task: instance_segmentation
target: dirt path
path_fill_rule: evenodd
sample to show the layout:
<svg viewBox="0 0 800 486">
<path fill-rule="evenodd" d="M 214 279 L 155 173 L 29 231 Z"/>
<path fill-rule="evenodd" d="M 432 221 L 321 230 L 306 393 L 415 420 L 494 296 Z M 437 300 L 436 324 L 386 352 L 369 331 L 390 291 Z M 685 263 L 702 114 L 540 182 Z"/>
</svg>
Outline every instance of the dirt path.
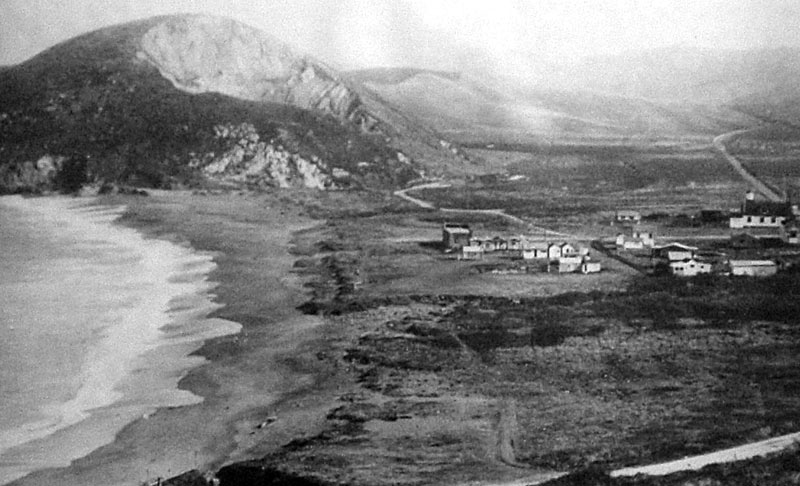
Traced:
<svg viewBox="0 0 800 486">
<path fill-rule="evenodd" d="M 715 137 L 712 143 L 714 148 L 726 159 L 745 181 L 746 181 L 757 191 L 769 200 L 775 202 L 781 202 L 785 199 L 779 194 L 774 191 L 752 174 L 734 157 L 727 151 L 725 144 L 738 136 L 751 131 L 748 128 L 744 130 L 738 130 L 726 133 Z"/>
<path fill-rule="evenodd" d="M 437 208 L 433 203 L 408 195 L 408 191 L 413 191 L 425 189 L 438 189 L 451 187 L 452 185 L 442 181 L 418 185 L 406 189 L 395 191 L 394 195 L 425 209 L 439 210 L 444 213 L 487 215 L 499 217 L 507 220 L 515 224 L 526 227 L 530 231 L 536 233 L 544 233 L 553 236 L 571 239 L 582 239 L 577 236 L 565 233 L 558 232 L 545 228 L 534 225 L 524 219 L 511 215 L 500 209 L 466 209 L 441 207 Z"/>
<path fill-rule="evenodd" d="M 632 467 L 617 470 L 610 473 L 611 477 L 632 476 L 637 474 L 656 475 L 665 475 L 680 471 L 693 470 L 698 470 L 707 465 L 739 461 L 782 451 L 800 442 L 800 432 L 798 432 L 736 447 L 701 455 L 689 457 L 682 459 L 653 465 Z"/>
<path fill-rule="evenodd" d="M 516 461 L 515 449 L 518 426 L 517 422 L 516 401 L 512 399 L 503 402 L 499 411 L 498 422 L 496 428 L 496 447 L 497 459 L 506 464 L 517 467 L 527 467 Z"/>
</svg>

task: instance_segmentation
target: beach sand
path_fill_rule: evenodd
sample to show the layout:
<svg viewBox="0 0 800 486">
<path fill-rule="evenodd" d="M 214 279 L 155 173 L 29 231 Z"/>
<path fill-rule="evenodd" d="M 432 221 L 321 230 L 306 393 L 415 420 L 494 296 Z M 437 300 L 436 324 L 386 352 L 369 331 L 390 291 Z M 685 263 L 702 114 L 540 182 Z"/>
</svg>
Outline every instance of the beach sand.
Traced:
<svg viewBox="0 0 800 486">
<path fill-rule="evenodd" d="M 125 204 L 129 207 L 121 222 L 150 236 L 188 244 L 197 250 L 213 252 L 217 266 L 208 279 L 219 284 L 214 291 L 221 308 L 212 315 L 243 325 L 240 334 L 213 339 L 196 353 L 209 360 L 183 377 L 179 386 L 203 398 L 202 403 L 161 409 L 126 426 L 111 443 L 72 463 L 70 467 L 35 472 L 12 485 L 98 485 L 137 484 L 160 477 L 167 478 L 191 469 L 210 470 L 231 462 L 261 455 L 302 434 L 313 434 L 324 422 L 325 414 L 339 387 L 335 380 L 325 379 L 325 371 L 315 356 L 322 343 L 319 331 L 321 318 L 302 314 L 295 308 L 307 299 L 300 279 L 291 272 L 295 257 L 289 252 L 293 232 L 318 224 L 295 207 L 281 203 L 275 195 L 229 194 L 204 196 L 183 192 L 155 192 L 148 198 L 115 196 L 100 200 L 105 204 Z M 278 420 L 264 427 L 268 417 Z"/>
</svg>

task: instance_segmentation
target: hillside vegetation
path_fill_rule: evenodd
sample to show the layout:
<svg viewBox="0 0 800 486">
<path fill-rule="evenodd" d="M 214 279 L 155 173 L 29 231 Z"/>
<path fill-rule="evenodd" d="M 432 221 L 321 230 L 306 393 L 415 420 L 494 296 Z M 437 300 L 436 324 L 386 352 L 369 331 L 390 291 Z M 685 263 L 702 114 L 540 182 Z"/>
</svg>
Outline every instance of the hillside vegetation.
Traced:
<svg viewBox="0 0 800 486">
<path fill-rule="evenodd" d="M 453 160 L 452 153 L 439 149 L 436 133 L 406 128 L 414 121 L 398 116 L 375 100 L 363 101 L 357 90 L 324 65 L 292 53 L 289 48 L 262 33 L 230 20 L 200 16 L 169 16 L 126 24 L 89 33 L 58 45 L 21 64 L 0 70 L 0 192 L 40 191 L 55 184 L 70 190 L 86 182 L 131 184 L 164 187 L 211 180 L 249 182 L 259 185 L 286 185 L 270 175 L 277 172 L 289 174 L 288 185 L 308 185 L 307 167 L 318 173 L 311 186 L 397 186 L 419 176 L 423 168 L 414 159 Z M 203 169 L 225 155 L 236 159 L 230 170 L 216 178 Z M 229 137 L 232 126 L 258 140 Z"/>
</svg>

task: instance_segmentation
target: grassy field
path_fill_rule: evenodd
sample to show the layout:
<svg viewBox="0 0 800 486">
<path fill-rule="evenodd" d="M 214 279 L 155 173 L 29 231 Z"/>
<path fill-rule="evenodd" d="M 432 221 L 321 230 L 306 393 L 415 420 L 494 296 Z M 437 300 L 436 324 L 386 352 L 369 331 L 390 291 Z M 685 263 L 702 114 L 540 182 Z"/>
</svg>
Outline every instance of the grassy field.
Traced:
<svg viewBox="0 0 800 486">
<path fill-rule="evenodd" d="M 442 215 L 401 205 L 384 214 L 353 211 L 341 200 L 325 225 L 296 234 L 297 271 L 311 279 L 312 302 L 303 307 L 308 312 L 327 315 L 325 360 L 351 379 L 331 406 L 323 432 L 290 443 L 255 464 L 272 472 L 356 484 L 395 483 L 414 484 L 515 479 L 592 466 L 604 469 L 671 459 L 795 431 L 800 423 L 800 402 L 794 391 L 800 386 L 800 341 L 793 317 L 799 311 L 800 277 L 791 273 L 760 281 L 703 279 L 688 281 L 638 276 L 633 270 L 605 259 L 603 273 L 591 276 L 547 274 L 498 275 L 473 271 L 478 263 L 455 261 L 437 249 Z M 469 221 L 478 232 L 516 230 L 483 217 Z"/>
<path fill-rule="evenodd" d="M 465 186 L 421 191 L 421 197 L 442 206 L 480 209 L 497 208 L 519 216 L 540 219 L 545 223 L 550 218 L 564 219 L 578 216 L 583 222 L 599 213 L 623 209 L 638 209 L 644 212 L 679 211 L 695 211 L 703 208 L 726 209 L 737 206 L 746 187 L 725 161 L 718 158 L 704 145 L 673 145 L 644 147 L 619 145 L 603 146 L 570 145 L 549 147 L 519 146 L 498 147 L 494 150 L 472 150 L 472 154 L 482 159 L 486 165 L 500 167 L 499 174 L 476 178 Z"/>
<path fill-rule="evenodd" d="M 790 197 L 796 199 L 800 191 L 800 165 L 797 161 L 800 156 L 800 130 L 795 127 L 779 126 L 774 126 L 747 133 L 737 138 L 730 143 L 729 150 L 750 172 L 781 192 L 788 191 Z"/>
</svg>

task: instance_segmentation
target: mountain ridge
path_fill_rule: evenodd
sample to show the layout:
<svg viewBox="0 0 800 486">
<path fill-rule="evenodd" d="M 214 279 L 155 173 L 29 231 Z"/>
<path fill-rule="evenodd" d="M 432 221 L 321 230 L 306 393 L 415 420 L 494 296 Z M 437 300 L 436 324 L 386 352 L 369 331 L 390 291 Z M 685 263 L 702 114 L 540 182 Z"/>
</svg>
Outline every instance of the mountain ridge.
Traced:
<svg viewBox="0 0 800 486">
<path fill-rule="evenodd" d="M 4 192 L 35 192 L 52 188 L 60 171 L 69 173 L 74 187 L 84 174 L 83 183 L 126 183 L 159 187 L 200 183 L 204 179 L 226 184 L 265 186 L 304 186 L 310 180 L 302 170 L 314 166 L 325 181 L 314 180 L 311 187 L 396 186 L 418 177 L 426 170 L 420 159 L 434 166 L 460 163 L 458 157 L 438 146 L 439 136 L 370 95 L 311 57 L 299 55 L 274 38 L 233 20 L 202 15 L 169 15 L 131 22 L 94 31 L 61 43 L 20 64 L 0 70 L 0 190 Z M 225 171 L 204 171 L 204 167 L 232 155 Z M 277 181 L 270 173 L 294 174 Z M 53 164 L 38 163 L 46 157 L 59 163 Z M 231 133 L 248 135 L 240 139 L 230 138 Z"/>
</svg>

